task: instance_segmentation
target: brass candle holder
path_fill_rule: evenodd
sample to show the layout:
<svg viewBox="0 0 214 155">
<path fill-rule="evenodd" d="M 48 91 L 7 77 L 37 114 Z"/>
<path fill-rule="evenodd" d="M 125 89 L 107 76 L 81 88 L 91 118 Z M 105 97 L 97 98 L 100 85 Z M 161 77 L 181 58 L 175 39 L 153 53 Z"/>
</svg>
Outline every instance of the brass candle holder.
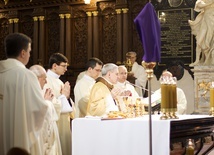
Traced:
<svg viewBox="0 0 214 155">
<path fill-rule="evenodd" d="M 152 121 L 151 114 L 152 116 L 151 100 L 151 80 L 153 76 L 153 70 L 156 65 L 156 62 L 148 62 L 142 61 L 142 66 L 144 67 L 147 74 L 148 84 L 148 90 L 149 104 L 148 108 L 149 116 L 149 137 L 150 155 L 152 155 Z"/>
<path fill-rule="evenodd" d="M 150 81 L 153 76 L 153 70 L 156 65 L 156 62 L 148 62 L 148 63 L 144 61 L 142 61 L 142 66 L 144 67 L 147 74 L 147 77 L 149 81 Z"/>
<path fill-rule="evenodd" d="M 125 67 L 127 68 L 128 73 L 131 72 L 132 68 L 132 64 L 130 58 L 128 58 L 125 63 Z"/>
<path fill-rule="evenodd" d="M 213 84 L 212 82 L 212 87 L 210 89 L 210 115 L 213 116 L 214 116 L 214 89 Z"/>
</svg>

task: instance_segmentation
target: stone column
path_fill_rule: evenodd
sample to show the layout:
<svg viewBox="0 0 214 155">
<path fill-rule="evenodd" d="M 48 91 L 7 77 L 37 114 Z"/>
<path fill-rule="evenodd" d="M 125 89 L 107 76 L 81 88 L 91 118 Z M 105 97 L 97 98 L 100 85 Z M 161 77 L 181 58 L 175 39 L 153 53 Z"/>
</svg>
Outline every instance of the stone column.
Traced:
<svg viewBox="0 0 214 155">
<path fill-rule="evenodd" d="M 33 63 L 35 64 L 39 63 L 38 60 L 39 56 L 38 58 L 38 52 L 39 54 L 38 49 L 38 39 L 39 41 L 38 36 L 39 29 L 38 22 L 38 17 L 33 17 L 34 23 L 34 30 L 33 34 L 34 32 L 33 37 L 34 35 L 33 40 Z"/>
<path fill-rule="evenodd" d="M 65 51 L 64 52 L 65 46 L 64 48 L 65 44 L 65 39 L 64 41 L 65 35 L 64 37 L 65 33 L 65 20 L 64 19 L 65 15 L 63 14 L 61 14 L 59 15 L 60 19 L 60 51 L 58 51 L 64 53 Z"/>
<path fill-rule="evenodd" d="M 122 49 L 122 28 L 121 30 L 122 24 L 122 18 L 121 14 L 122 10 L 120 9 L 116 9 L 117 17 L 117 46 L 116 48 L 117 52 L 116 50 L 117 56 L 117 60 L 116 64 L 121 64 L 123 61 L 122 52 L 123 54 Z"/>
<path fill-rule="evenodd" d="M 128 8 L 124 8 L 122 9 L 123 13 L 123 58 L 125 61 L 125 55 L 128 51 L 129 40 L 128 35 Z"/>
<path fill-rule="evenodd" d="M 65 55 L 67 58 L 69 63 L 71 63 L 71 14 L 65 14 L 66 22 L 66 28 L 65 37 L 66 35 L 65 40 L 65 44 L 66 42 L 65 47 Z"/>
<path fill-rule="evenodd" d="M 99 31 L 98 22 L 98 11 L 94 11 L 92 12 L 93 16 L 93 55 L 94 57 L 98 57 L 99 59 L 99 33 L 98 29 Z"/>
<path fill-rule="evenodd" d="M 38 17 L 39 21 L 39 63 L 43 65 L 44 65 L 45 53 L 45 38 L 44 23 L 44 16 L 40 16 Z"/>
<path fill-rule="evenodd" d="M 88 33 L 88 37 L 87 46 L 87 50 L 88 58 L 91 58 L 93 56 L 92 49 L 92 42 L 93 44 L 92 39 L 92 30 L 93 32 L 92 27 L 92 12 L 89 11 L 87 12 L 86 13 L 88 17 L 88 31 L 87 29 Z"/>
<path fill-rule="evenodd" d="M 19 19 L 18 18 L 14 18 L 14 32 L 19 32 L 18 27 L 18 23 Z"/>
<path fill-rule="evenodd" d="M 195 106 L 194 113 L 205 114 L 209 114 L 210 107 L 209 102 L 210 104 L 210 89 L 212 81 L 214 81 L 214 66 L 195 66 L 193 70 L 192 70 L 194 73 L 194 83 L 195 101 Z"/>
</svg>

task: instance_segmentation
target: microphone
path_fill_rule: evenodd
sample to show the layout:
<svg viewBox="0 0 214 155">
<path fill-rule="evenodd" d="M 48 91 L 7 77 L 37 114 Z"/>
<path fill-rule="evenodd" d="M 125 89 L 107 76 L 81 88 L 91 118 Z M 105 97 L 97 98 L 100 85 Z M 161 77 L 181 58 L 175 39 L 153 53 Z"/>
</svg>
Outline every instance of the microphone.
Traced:
<svg viewBox="0 0 214 155">
<path fill-rule="evenodd" d="M 129 84 L 135 87 L 137 87 L 141 89 L 149 92 L 149 90 L 140 86 L 137 85 L 129 82 L 130 81 L 126 81 L 125 84 Z M 153 94 L 156 92 L 152 91 L 150 92 Z"/>
</svg>

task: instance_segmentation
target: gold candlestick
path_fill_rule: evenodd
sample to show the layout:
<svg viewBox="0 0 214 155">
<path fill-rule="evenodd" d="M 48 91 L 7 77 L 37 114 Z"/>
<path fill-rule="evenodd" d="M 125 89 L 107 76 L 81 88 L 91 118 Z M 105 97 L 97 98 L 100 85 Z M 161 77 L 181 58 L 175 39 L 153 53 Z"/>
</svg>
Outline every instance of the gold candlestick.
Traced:
<svg viewBox="0 0 214 155">
<path fill-rule="evenodd" d="M 125 63 L 125 67 L 127 68 L 128 73 L 131 72 L 132 68 L 132 64 L 130 59 L 131 58 L 127 59 Z"/>
<path fill-rule="evenodd" d="M 150 151 L 150 155 L 152 155 L 152 122 L 151 113 L 152 109 L 151 108 L 151 80 L 153 76 L 153 68 L 155 67 L 156 63 L 157 62 L 148 62 L 142 61 L 142 66 L 144 67 L 147 74 L 148 82 L 148 90 L 149 104 L 148 108 L 149 114 L 149 141 Z"/>
</svg>

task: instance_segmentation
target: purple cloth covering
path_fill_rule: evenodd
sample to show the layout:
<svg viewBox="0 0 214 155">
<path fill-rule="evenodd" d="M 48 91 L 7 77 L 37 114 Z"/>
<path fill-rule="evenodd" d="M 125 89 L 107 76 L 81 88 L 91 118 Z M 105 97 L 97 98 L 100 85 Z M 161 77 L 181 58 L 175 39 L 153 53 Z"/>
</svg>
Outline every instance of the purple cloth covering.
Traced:
<svg viewBox="0 0 214 155">
<path fill-rule="evenodd" d="M 161 29 L 160 27 L 160 23 L 153 6 L 150 2 L 148 2 L 141 11 L 138 15 L 134 20 L 134 22 L 135 24 L 139 35 L 144 49 L 144 55 L 142 59 L 143 61 L 148 62 L 159 62 L 160 60 L 161 43 L 160 38 L 160 33 Z"/>
</svg>

